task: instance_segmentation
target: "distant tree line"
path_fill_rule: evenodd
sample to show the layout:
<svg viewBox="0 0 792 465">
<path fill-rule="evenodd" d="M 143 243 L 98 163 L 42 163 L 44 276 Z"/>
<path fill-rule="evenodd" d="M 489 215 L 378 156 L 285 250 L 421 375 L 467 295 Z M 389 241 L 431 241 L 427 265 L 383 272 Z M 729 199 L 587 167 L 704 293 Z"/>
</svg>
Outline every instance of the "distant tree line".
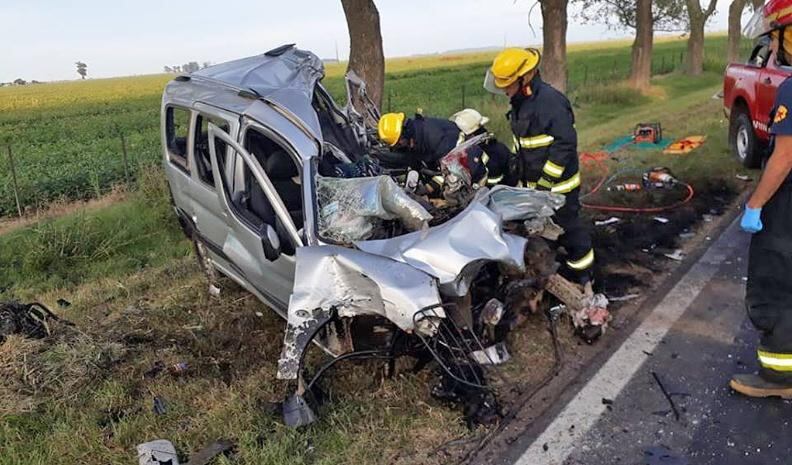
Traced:
<svg viewBox="0 0 792 465">
<path fill-rule="evenodd" d="M 27 81 L 21 78 L 18 78 L 13 81 L 9 82 L 0 82 L 0 87 L 11 86 L 18 85 L 16 86 L 25 85 L 41 84 L 42 82 L 35 80 Z"/>
<path fill-rule="evenodd" d="M 200 64 L 192 60 L 191 62 L 181 65 L 170 66 L 166 65 L 163 68 L 165 73 L 192 73 L 201 69 L 209 67 L 212 63 L 207 61 Z"/>
<path fill-rule="evenodd" d="M 654 36 L 655 32 L 678 32 L 687 36 L 687 52 L 685 56 L 685 73 L 694 76 L 702 74 L 704 66 L 704 28 L 716 12 L 717 0 L 530 0 L 533 5 L 541 8 L 543 44 L 542 74 L 544 79 L 560 90 L 566 90 L 568 70 L 566 41 L 569 4 L 577 4 L 580 8 L 575 18 L 588 23 L 603 23 L 614 29 L 634 31 L 630 77 L 627 81 L 631 87 L 642 90 L 648 88 L 650 83 Z M 373 0 L 340 0 L 345 13 L 350 39 L 350 54 L 348 70 L 353 70 L 368 83 L 368 94 L 377 105 L 381 105 L 381 97 L 384 84 L 384 63 L 378 11 Z M 758 9 L 763 5 L 764 0 L 730 0 L 728 12 L 728 46 L 725 52 L 730 63 L 737 60 L 741 38 L 741 18 L 745 8 Z"/>
</svg>

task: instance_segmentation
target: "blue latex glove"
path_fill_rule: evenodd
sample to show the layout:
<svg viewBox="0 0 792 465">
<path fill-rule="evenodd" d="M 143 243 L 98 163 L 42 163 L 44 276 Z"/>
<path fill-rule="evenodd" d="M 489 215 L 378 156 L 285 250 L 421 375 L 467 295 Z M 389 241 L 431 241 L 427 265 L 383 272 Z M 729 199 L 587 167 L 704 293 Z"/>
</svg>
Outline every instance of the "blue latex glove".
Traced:
<svg viewBox="0 0 792 465">
<path fill-rule="evenodd" d="M 757 233 L 763 229 L 763 225 L 761 221 L 761 208 L 750 208 L 746 205 L 744 213 L 741 220 L 741 228 L 745 231 L 749 233 Z"/>
</svg>

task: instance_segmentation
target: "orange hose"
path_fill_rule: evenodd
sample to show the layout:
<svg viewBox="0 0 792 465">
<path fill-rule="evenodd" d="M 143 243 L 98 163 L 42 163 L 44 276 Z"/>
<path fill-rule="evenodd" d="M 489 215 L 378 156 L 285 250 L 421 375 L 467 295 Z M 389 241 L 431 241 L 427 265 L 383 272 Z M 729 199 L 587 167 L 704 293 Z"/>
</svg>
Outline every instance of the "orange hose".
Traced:
<svg viewBox="0 0 792 465">
<path fill-rule="evenodd" d="M 591 204 L 584 201 L 583 198 L 597 193 L 607 181 L 609 177 L 609 171 L 607 166 L 604 161 L 592 158 L 587 160 L 590 164 L 598 166 L 605 171 L 605 175 L 600 179 L 594 188 L 582 196 L 580 202 L 582 207 L 594 210 L 610 212 L 639 213 L 657 213 L 666 211 L 681 207 L 691 201 L 695 194 L 693 187 L 685 183 L 679 183 L 686 187 L 688 191 L 686 198 L 678 202 L 671 205 L 659 207 L 647 207 L 643 208 L 609 205 L 605 205 Z"/>
</svg>

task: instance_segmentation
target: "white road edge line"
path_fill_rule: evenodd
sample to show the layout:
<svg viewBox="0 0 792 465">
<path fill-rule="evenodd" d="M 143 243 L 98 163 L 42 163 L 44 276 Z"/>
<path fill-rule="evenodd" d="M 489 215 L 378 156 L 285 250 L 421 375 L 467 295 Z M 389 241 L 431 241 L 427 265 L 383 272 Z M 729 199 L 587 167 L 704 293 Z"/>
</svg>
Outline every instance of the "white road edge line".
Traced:
<svg viewBox="0 0 792 465">
<path fill-rule="evenodd" d="M 729 238 L 739 233 L 736 219 L 654 309 L 640 325 L 558 415 L 513 465 L 562 465 L 607 408 L 602 402 L 602 398 L 615 399 L 632 377 L 640 368 L 664 337 L 673 324 L 679 319 L 718 270 L 721 264 L 730 256 Z"/>
</svg>

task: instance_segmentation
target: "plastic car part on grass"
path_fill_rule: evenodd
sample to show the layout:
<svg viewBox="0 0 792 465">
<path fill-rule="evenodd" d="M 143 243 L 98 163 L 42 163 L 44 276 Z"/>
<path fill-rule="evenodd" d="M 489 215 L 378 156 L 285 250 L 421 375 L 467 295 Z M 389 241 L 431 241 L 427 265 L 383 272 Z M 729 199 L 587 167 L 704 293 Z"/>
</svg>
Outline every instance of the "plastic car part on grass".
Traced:
<svg viewBox="0 0 792 465">
<path fill-rule="evenodd" d="M 174 446 L 170 441 L 160 439 L 141 444 L 136 447 L 138 454 L 138 459 L 139 465 L 179 465 L 178 456 Z"/>
</svg>

